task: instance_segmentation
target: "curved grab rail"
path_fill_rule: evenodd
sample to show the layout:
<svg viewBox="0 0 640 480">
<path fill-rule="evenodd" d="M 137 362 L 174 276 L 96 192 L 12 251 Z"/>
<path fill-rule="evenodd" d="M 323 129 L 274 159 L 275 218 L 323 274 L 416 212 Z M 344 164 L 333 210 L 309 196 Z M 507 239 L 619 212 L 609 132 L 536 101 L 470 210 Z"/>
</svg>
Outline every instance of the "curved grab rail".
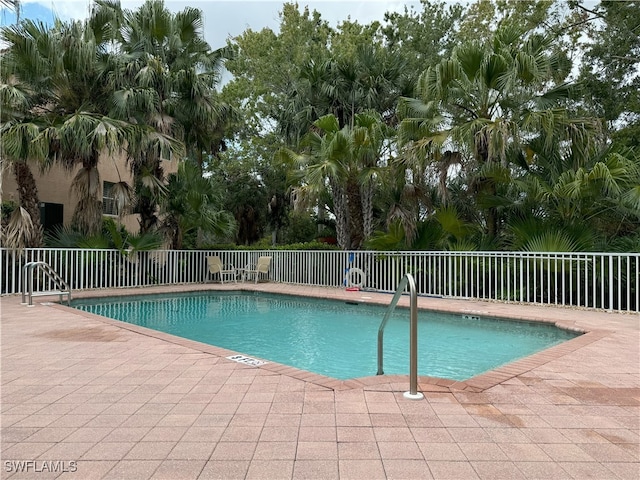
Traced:
<svg viewBox="0 0 640 480">
<path fill-rule="evenodd" d="M 394 296 L 387 310 L 378 330 L 378 370 L 377 375 L 383 375 L 383 342 L 384 330 L 387 323 L 406 287 L 409 286 L 410 300 L 410 370 L 409 374 L 410 378 L 410 391 L 405 393 L 405 397 L 416 399 L 423 398 L 422 394 L 417 392 L 417 294 L 415 281 L 411 273 L 406 273 L 399 283 Z"/>
<path fill-rule="evenodd" d="M 37 268 L 44 272 L 45 274 L 60 290 L 48 292 L 39 292 L 40 295 L 51 295 L 56 294 L 60 296 L 60 302 L 62 302 L 63 296 L 67 294 L 67 299 L 69 306 L 71 301 L 71 290 L 67 283 L 58 275 L 48 263 L 40 261 L 27 262 L 23 267 L 22 290 L 22 303 L 33 307 L 33 300 L 32 298 L 35 294 L 33 290 L 33 274 L 35 269 Z M 28 304 L 26 300 L 28 294 Z"/>
</svg>

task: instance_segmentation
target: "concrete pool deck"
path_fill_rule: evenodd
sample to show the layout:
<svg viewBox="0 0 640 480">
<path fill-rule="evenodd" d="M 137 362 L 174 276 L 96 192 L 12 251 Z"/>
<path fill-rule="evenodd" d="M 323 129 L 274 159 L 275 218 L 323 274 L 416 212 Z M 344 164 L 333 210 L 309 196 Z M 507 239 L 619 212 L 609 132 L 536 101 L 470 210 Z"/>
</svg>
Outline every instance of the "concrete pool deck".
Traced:
<svg viewBox="0 0 640 480">
<path fill-rule="evenodd" d="M 547 321 L 588 334 L 464 382 L 421 377 L 418 386 L 426 397 L 419 401 L 402 397 L 409 386 L 408 377 L 388 376 L 339 381 L 273 363 L 255 367 L 226 359 L 232 352 L 111 320 L 51 303 L 58 297 L 37 297 L 32 308 L 21 305 L 19 296 L 1 297 L 1 438 L 2 478 L 65 479 L 383 479 L 638 479 L 640 475 L 640 316 L 552 307 L 419 297 L 419 307 L 464 314 Z M 74 297 L 204 290 L 255 290 L 388 304 L 391 295 L 269 283 L 161 287 L 74 293 Z"/>
</svg>

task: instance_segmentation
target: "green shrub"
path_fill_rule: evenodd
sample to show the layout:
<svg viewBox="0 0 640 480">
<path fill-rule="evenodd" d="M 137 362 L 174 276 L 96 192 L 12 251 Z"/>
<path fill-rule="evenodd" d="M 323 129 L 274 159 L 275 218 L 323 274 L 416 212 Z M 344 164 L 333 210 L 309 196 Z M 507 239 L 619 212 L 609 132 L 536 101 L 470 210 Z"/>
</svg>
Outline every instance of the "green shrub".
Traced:
<svg viewBox="0 0 640 480">
<path fill-rule="evenodd" d="M 318 237 L 318 227 L 316 221 L 310 215 L 293 212 L 290 212 L 288 220 L 288 225 L 283 229 L 282 236 L 282 242 L 285 244 L 294 244 L 312 242 Z"/>
</svg>

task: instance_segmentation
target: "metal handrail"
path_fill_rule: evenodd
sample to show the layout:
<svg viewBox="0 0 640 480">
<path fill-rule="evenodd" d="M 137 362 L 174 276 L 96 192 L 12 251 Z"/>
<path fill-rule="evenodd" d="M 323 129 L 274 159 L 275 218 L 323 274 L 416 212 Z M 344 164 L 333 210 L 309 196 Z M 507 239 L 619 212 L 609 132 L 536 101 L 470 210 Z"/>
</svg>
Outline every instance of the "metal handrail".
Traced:
<svg viewBox="0 0 640 480">
<path fill-rule="evenodd" d="M 378 331 L 378 370 L 377 375 L 383 375 L 383 342 L 384 330 L 387 323 L 406 287 L 409 286 L 410 300 L 410 370 L 409 374 L 410 380 L 410 391 L 404 393 L 405 397 L 413 399 L 420 399 L 424 396 L 417 391 L 417 338 L 418 334 L 417 325 L 417 292 L 414 278 L 409 272 L 403 276 L 399 283 L 394 296 L 390 304 L 387 309 Z"/>
<path fill-rule="evenodd" d="M 68 304 L 70 305 L 71 299 L 71 290 L 69 286 L 48 263 L 40 261 L 27 262 L 23 267 L 22 304 L 26 304 L 29 306 L 33 306 L 33 273 L 34 269 L 39 268 L 59 289 L 58 291 L 46 292 L 40 292 L 40 295 L 51 294 L 51 295 L 56 294 L 60 296 L 60 301 L 62 303 L 63 295 L 67 295 Z M 28 294 L 28 304 L 26 300 Z"/>
</svg>

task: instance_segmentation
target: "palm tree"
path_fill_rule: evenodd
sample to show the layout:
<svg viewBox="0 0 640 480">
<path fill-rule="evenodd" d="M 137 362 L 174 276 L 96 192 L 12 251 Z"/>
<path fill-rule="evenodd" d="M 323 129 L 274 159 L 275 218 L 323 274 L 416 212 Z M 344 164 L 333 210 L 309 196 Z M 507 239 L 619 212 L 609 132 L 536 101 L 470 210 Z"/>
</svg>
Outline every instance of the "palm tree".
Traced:
<svg viewBox="0 0 640 480">
<path fill-rule="evenodd" d="M 183 249 L 187 238 L 190 238 L 190 246 L 195 247 L 202 236 L 209 234 L 228 236 L 234 232 L 235 224 L 232 214 L 221 209 L 222 199 L 221 191 L 210 178 L 203 177 L 198 166 L 193 161 L 186 161 L 179 164 L 178 172 L 169 176 L 167 187 L 168 192 L 161 205 L 163 216 L 160 229 L 169 239 L 173 249 Z"/>
<path fill-rule="evenodd" d="M 36 56 L 24 51 L 22 59 L 14 46 L 15 42 L 27 50 L 34 45 L 30 38 L 21 38 L 17 34 L 20 30 L 17 23 L 2 30 L 2 41 L 9 46 L 2 53 L 0 64 L 0 120 L 2 124 L 0 128 L 2 139 L 0 146 L 1 170 L 4 171 L 5 164 L 11 166 L 18 187 L 19 201 L 18 208 L 14 211 L 3 239 L 5 245 L 17 248 L 42 246 L 43 234 L 40 218 L 38 193 L 36 183 L 29 164 L 42 158 L 43 154 L 34 143 L 42 126 L 34 116 L 33 110 L 38 107 L 38 90 L 29 82 L 47 70 L 46 65 Z M 46 38 L 43 26 L 28 22 L 26 29 L 37 38 Z M 19 8 L 18 2 L 6 2 L 10 6 Z M 27 65 L 27 71 L 21 71 L 21 63 Z"/>
<path fill-rule="evenodd" d="M 1 73 L 0 96 L 0 135 L 3 139 L 0 143 L 0 176 L 4 173 L 5 165 L 10 165 L 18 187 L 19 203 L 18 208 L 14 210 L 7 228 L 3 233 L 3 244 L 13 248 L 38 247 L 42 245 L 43 239 L 42 227 L 40 222 L 39 201 L 36 183 L 29 164 L 30 160 L 41 157 L 34 147 L 33 142 L 39 132 L 39 127 L 28 117 L 32 102 L 32 96 L 25 84 L 21 83 L 11 71 L 7 62 L 0 62 Z"/>
<path fill-rule="evenodd" d="M 377 171 L 389 133 L 380 115 L 374 112 L 356 114 L 353 118 L 353 125 L 340 128 L 338 118 L 331 114 L 323 116 L 314 123 L 314 128 L 304 139 L 303 144 L 309 154 L 298 155 L 283 151 L 284 155 L 294 156 L 304 169 L 298 172 L 304 185 L 297 190 L 300 195 L 317 195 L 325 188 L 329 190 L 333 203 L 338 244 L 345 249 L 360 249 L 373 232 L 373 200 Z"/>
<path fill-rule="evenodd" d="M 491 241 L 498 240 L 504 219 L 501 214 L 512 202 L 504 195 L 514 168 L 527 170 L 532 159 L 527 145 L 542 135 L 549 141 L 544 148 L 552 148 L 551 139 L 570 145 L 575 152 L 588 152 L 595 144 L 597 137 L 589 134 L 596 130 L 597 124 L 594 120 L 572 118 L 565 104 L 573 92 L 573 86 L 564 82 L 570 70 L 570 63 L 564 55 L 555 51 L 552 38 L 531 32 L 523 32 L 510 26 L 498 30 L 490 43 L 471 42 L 456 46 L 451 57 L 428 69 L 420 77 L 417 88 L 418 98 L 404 99 L 400 106 L 404 115 L 399 132 L 400 143 L 406 148 L 404 160 L 418 172 L 424 172 L 427 167 L 437 170 L 444 203 L 448 200 L 446 189 L 449 174 L 453 172 L 464 182 L 482 216 L 483 228 Z"/>
<path fill-rule="evenodd" d="M 27 20 L 3 30 L 2 38 L 9 45 L 3 56 L 3 79 L 14 79 L 23 91 L 28 93 L 24 102 L 25 107 L 19 116 L 13 112 L 4 126 L 4 132 L 11 141 L 8 145 L 17 156 L 19 145 L 29 145 L 29 150 L 47 165 L 58 163 L 72 170 L 81 165 L 72 183 L 72 190 L 79 199 L 73 215 L 73 222 L 80 231 L 86 234 L 95 234 L 100 230 L 102 217 L 101 184 L 97 167 L 102 154 L 119 152 L 134 130 L 128 123 L 108 117 L 106 113 L 110 93 L 103 80 L 100 59 L 101 46 L 97 41 L 94 30 L 86 22 L 56 23 L 53 28 Z M 21 147 L 22 159 L 26 154 L 26 149 Z"/>
<path fill-rule="evenodd" d="M 141 232 L 147 232 L 157 223 L 156 204 L 164 192 L 161 159 L 184 155 L 184 145 L 179 139 L 188 139 L 190 153 L 201 162 L 205 152 L 219 148 L 223 126 L 229 115 L 230 108 L 217 102 L 215 91 L 222 52 L 210 52 L 201 35 L 201 13 L 191 8 L 173 16 L 164 9 L 161 2 L 148 2 L 137 12 L 121 12 L 119 2 L 99 1 L 87 22 L 56 23 L 53 28 L 29 21 L 3 30 L 3 39 L 8 46 L 2 61 L 3 97 L 3 114 L 13 115 L 3 126 L 3 133 L 13 137 L 13 154 L 27 151 L 19 145 L 30 144 L 49 165 L 56 162 L 74 170 L 80 166 L 71 186 L 79 199 L 72 221 L 80 231 L 92 236 L 100 230 L 102 213 L 101 198 L 102 187 L 97 167 L 99 162 L 126 151 L 135 174 L 141 218 Z M 22 116 L 11 114 L 18 107 L 19 93 L 25 93 Z M 129 189 L 122 181 L 116 190 L 128 196 Z M 16 137 L 28 133 L 33 137 Z M 18 86 L 9 88 L 12 81 Z M 14 167 L 25 170 L 22 164 Z"/>
<path fill-rule="evenodd" d="M 112 113 L 119 118 L 131 120 L 137 124 L 149 126 L 155 134 L 151 137 L 144 136 L 128 144 L 128 155 L 136 183 L 141 232 L 146 232 L 158 225 L 157 206 L 165 192 L 162 187 L 164 176 L 161 160 L 188 153 L 198 164 L 201 170 L 207 154 L 216 154 L 221 148 L 224 127 L 232 116 L 232 109 L 219 101 L 215 89 L 220 79 L 221 61 L 230 54 L 228 48 L 212 51 L 203 38 L 203 20 L 201 11 L 190 7 L 174 15 L 159 0 L 149 0 L 137 10 L 118 13 L 113 4 L 101 3 L 102 9 L 116 12 L 111 14 L 115 40 L 119 43 L 119 51 L 112 58 L 114 68 L 111 79 L 116 93 Z"/>
<path fill-rule="evenodd" d="M 387 125 L 393 125 L 398 121 L 395 115 L 398 98 L 402 95 L 407 95 L 410 91 L 402 57 L 392 55 L 379 45 L 360 45 L 353 52 L 320 62 L 312 59 L 301 67 L 298 82 L 292 85 L 287 98 L 274 114 L 278 124 L 278 128 L 290 144 L 295 144 L 309 129 L 314 121 L 327 114 L 332 114 L 338 120 L 339 128 L 353 124 L 354 115 L 368 111 L 378 111 Z"/>
<path fill-rule="evenodd" d="M 18 186 L 19 206 L 13 212 L 6 230 L 1 233 L 3 244 L 12 248 L 39 247 L 43 242 L 43 233 L 38 206 L 39 202 L 36 183 L 28 162 L 37 154 L 32 147 L 31 143 L 38 131 L 38 127 L 29 121 L 23 121 L 32 103 L 30 89 L 15 76 L 15 67 L 9 62 L 0 61 L 0 123 L 1 121 L 0 134 L 3 140 L 0 144 L 0 185 L 6 161 L 11 165 Z M 16 14 L 16 26 L 20 21 L 21 4 L 19 0 L 0 0 L 0 6 L 13 9 Z M 1 54 L 5 60 L 6 51 Z"/>
<path fill-rule="evenodd" d="M 620 150 L 613 146 L 605 146 L 576 165 L 570 155 L 562 157 L 556 148 L 556 154 L 550 158 L 546 155 L 538 154 L 536 163 L 527 174 L 519 177 L 514 183 L 515 194 L 511 215 L 506 227 L 512 248 L 529 250 L 542 247 L 546 251 L 583 251 L 606 250 L 614 239 L 640 237 L 640 157 L 634 151 Z M 536 142 L 531 145 L 535 152 Z"/>
<path fill-rule="evenodd" d="M 40 219 L 39 202 L 36 182 L 28 162 L 36 156 L 28 148 L 29 138 L 38 133 L 36 128 L 32 125 L 10 125 L 5 124 L 5 128 L 0 129 L 0 134 L 3 138 L 0 154 L 0 168 L 4 170 L 5 161 L 11 166 L 18 188 L 19 203 L 10 220 L 10 224 L 3 239 L 5 245 L 12 248 L 37 247 L 43 246 L 43 231 Z"/>
</svg>

